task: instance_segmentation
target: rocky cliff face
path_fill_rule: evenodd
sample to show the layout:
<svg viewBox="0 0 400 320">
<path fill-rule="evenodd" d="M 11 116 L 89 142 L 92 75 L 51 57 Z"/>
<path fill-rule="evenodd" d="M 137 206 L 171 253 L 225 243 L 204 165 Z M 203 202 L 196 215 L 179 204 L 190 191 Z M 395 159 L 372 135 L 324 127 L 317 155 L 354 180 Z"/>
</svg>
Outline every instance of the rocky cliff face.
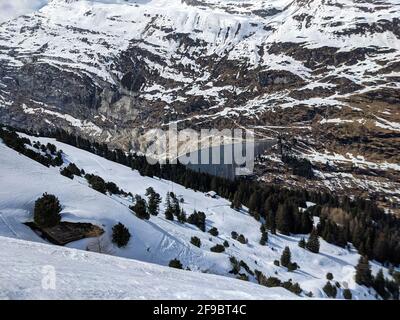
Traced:
<svg viewBox="0 0 400 320">
<path fill-rule="evenodd" d="M 141 133 L 176 121 L 183 127 L 227 127 L 244 126 L 255 129 L 260 137 L 283 135 L 287 141 L 296 141 L 291 151 L 314 162 L 316 171 L 327 157 L 343 171 L 344 165 L 337 160 L 343 156 L 350 165 L 367 169 L 366 180 L 372 181 L 369 176 L 385 180 L 367 184 L 367 189 L 395 197 L 400 188 L 398 184 L 400 135 L 400 28 L 400 6 L 397 0 L 372 1 L 368 0 L 240 0 L 236 1 L 214 0 L 167 0 L 129 1 L 123 5 L 115 1 L 89 1 L 53 0 L 40 11 L 0 25 L 0 120 L 5 123 L 34 129 L 62 127 L 120 147 L 129 148 L 138 141 Z M 320 178 L 324 187 L 330 188 L 326 178 Z M 373 173 L 375 167 L 386 174 Z M 351 184 L 358 190 L 360 182 Z M 364 159 L 364 165 L 353 159 Z M 345 190 L 349 183 L 340 183 Z"/>
</svg>

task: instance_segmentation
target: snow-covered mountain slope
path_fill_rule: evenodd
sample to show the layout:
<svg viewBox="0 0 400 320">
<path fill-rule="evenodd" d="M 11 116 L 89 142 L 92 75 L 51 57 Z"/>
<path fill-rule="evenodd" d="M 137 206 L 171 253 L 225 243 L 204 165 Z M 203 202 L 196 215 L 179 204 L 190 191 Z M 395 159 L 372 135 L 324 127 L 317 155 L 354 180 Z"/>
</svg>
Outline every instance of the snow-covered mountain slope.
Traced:
<svg viewBox="0 0 400 320">
<path fill-rule="evenodd" d="M 129 197 L 104 195 L 90 188 L 85 179 L 77 177 L 71 180 L 59 174 L 59 168 L 48 168 L 0 144 L 0 179 L 2 188 L 0 194 L 0 236 L 39 242 L 45 242 L 22 223 L 31 220 L 34 203 L 42 194 L 46 192 L 56 195 L 60 200 L 62 207 L 62 220 L 73 222 L 89 222 L 104 228 L 106 232 L 102 239 L 107 254 L 134 259 L 166 266 L 173 259 L 178 258 L 184 267 L 196 273 L 210 273 L 232 278 L 230 257 L 234 256 L 239 261 L 243 260 L 252 272 L 258 270 L 268 277 L 273 276 L 285 281 L 292 279 L 293 283 L 298 282 L 303 290 L 302 296 L 310 292 L 317 298 L 326 297 L 321 288 L 326 284 L 326 273 L 331 272 L 341 287 L 337 297 L 342 298 L 342 290 L 347 287 L 352 291 L 353 299 L 375 299 L 374 290 L 357 285 L 354 280 L 355 269 L 359 256 L 354 249 L 343 249 L 321 241 L 321 254 L 314 254 L 299 247 L 298 242 L 302 236 L 270 235 L 267 246 L 259 245 L 261 224 L 243 210 L 239 212 L 230 208 L 230 202 L 224 199 L 211 199 L 204 194 L 167 181 L 155 178 L 143 177 L 129 168 L 48 138 L 31 138 L 32 141 L 51 142 L 64 152 L 65 165 L 72 162 L 87 173 L 96 174 L 116 184 L 125 191 L 144 196 L 146 188 L 151 186 L 165 199 L 166 192 L 171 191 L 185 200 L 181 207 L 189 214 L 196 210 L 206 212 L 206 231 L 214 227 L 218 227 L 219 235 L 215 237 L 206 232 L 201 232 L 196 226 L 165 220 L 163 204 L 160 215 L 151 217 L 150 221 L 138 219 L 129 208 L 133 200 Z M 110 242 L 111 229 L 117 222 L 122 222 L 129 230 L 132 237 L 127 247 L 119 249 Z M 279 260 L 283 249 L 287 246 L 291 248 L 292 258 L 300 267 L 296 272 L 289 272 L 284 268 L 275 265 L 273 260 Z M 72 248 L 85 250 L 92 245 L 94 239 L 86 239 L 68 244 Z M 211 252 L 210 248 L 226 240 L 230 246 L 222 253 Z M 243 244 L 231 238 L 232 231 L 242 234 L 248 239 L 248 244 Z M 190 243 L 192 236 L 198 237 L 202 244 L 199 249 Z M 241 272 L 246 274 L 251 282 L 257 282 L 254 276 L 242 268 Z M 372 262 L 373 273 L 377 272 L 381 266 Z"/>
<path fill-rule="evenodd" d="M 173 121 L 187 127 L 224 127 L 241 126 L 256 130 L 260 136 L 284 135 L 301 142 L 300 155 L 313 159 L 313 155 L 329 154 L 349 158 L 363 157 L 372 167 L 399 162 L 399 114 L 400 8 L 397 0 L 372 1 L 368 0 L 240 0 L 236 1 L 208 0 L 85 1 L 81 0 L 53 0 L 39 11 L 0 25 L 0 118 L 3 123 L 37 129 L 68 128 L 101 141 L 126 148 L 140 148 L 140 136 L 146 129 L 159 127 Z M 319 167 L 318 188 L 333 189 L 346 193 L 370 193 L 379 198 L 394 195 L 387 191 L 398 189 L 399 170 L 384 169 L 377 174 L 370 166 L 362 175 L 351 176 L 343 183 L 341 177 L 330 177 L 337 172 L 341 175 L 350 173 L 341 161 L 333 161 L 337 166 L 333 172 Z M 274 172 L 263 178 L 274 179 Z M 284 181 L 293 182 L 289 175 Z"/>
<path fill-rule="evenodd" d="M 105 255 L 46 245 L 8 238 L 0 237 L 0 266 L 2 271 L 0 275 L 0 299 L 115 299 L 119 300 L 130 299 L 142 300 L 177 299 L 296 299 L 295 295 L 282 288 L 267 288 L 254 284 L 228 278 L 185 271 L 181 271 L 152 264 Z M 49 280 L 54 275 L 54 281 Z"/>
</svg>

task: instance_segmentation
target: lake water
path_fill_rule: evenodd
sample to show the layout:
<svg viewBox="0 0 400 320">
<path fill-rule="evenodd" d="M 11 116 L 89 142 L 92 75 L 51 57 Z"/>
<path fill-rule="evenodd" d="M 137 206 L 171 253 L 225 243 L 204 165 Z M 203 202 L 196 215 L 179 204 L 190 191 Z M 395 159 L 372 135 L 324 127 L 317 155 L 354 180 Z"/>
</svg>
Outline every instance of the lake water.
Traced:
<svg viewBox="0 0 400 320">
<path fill-rule="evenodd" d="M 255 157 L 259 156 L 266 150 L 276 144 L 278 140 L 272 139 L 274 140 L 260 140 L 250 144 L 242 143 L 231 144 L 211 147 L 199 150 L 179 157 L 178 160 L 192 170 L 226 178 L 232 180 L 239 176 L 248 175 L 252 175 L 254 162 Z"/>
</svg>

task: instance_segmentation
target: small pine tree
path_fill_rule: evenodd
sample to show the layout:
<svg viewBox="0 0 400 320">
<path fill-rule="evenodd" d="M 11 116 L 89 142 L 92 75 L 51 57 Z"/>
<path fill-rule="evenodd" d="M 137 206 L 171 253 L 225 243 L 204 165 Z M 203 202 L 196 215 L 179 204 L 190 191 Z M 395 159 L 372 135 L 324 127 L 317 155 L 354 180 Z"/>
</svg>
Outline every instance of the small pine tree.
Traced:
<svg viewBox="0 0 400 320">
<path fill-rule="evenodd" d="M 157 216 L 159 212 L 159 207 L 161 203 L 161 198 L 160 194 L 156 193 L 152 187 L 150 187 L 146 189 L 146 195 L 148 198 L 148 211 L 150 215 L 152 215 Z"/>
<path fill-rule="evenodd" d="M 298 245 L 299 247 L 304 249 L 305 247 L 306 249 L 306 242 L 304 238 L 303 238 L 299 241 Z"/>
<path fill-rule="evenodd" d="M 356 267 L 356 272 L 355 279 L 356 283 L 360 285 L 364 285 L 367 287 L 371 287 L 373 281 L 372 276 L 371 269 L 368 258 L 363 256 L 361 256 L 358 263 Z"/>
<path fill-rule="evenodd" d="M 169 208 L 168 207 L 165 211 L 165 218 L 168 220 L 173 221 L 174 219 L 173 211 Z"/>
<path fill-rule="evenodd" d="M 191 239 L 191 244 L 193 244 L 195 246 L 200 248 L 201 246 L 201 241 L 198 237 L 194 236 Z"/>
<path fill-rule="evenodd" d="M 171 203 L 171 194 L 168 192 L 166 196 L 166 203 L 165 218 L 168 220 L 173 221 L 174 219 L 174 211 L 173 207 Z"/>
<path fill-rule="evenodd" d="M 70 163 L 67 167 L 67 168 L 72 174 L 77 176 L 81 176 L 81 171 L 74 163 Z"/>
<path fill-rule="evenodd" d="M 178 222 L 182 223 L 186 223 L 187 219 L 186 214 L 182 208 L 181 211 L 177 218 L 178 218 Z"/>
<path fill-rule="evenodd" d="M 351 290 L 347 288 L 348 289 L 344 289 L 343 291 L 343 295 L 344 299 L 348 300 L 352 300 L 352 294 Z"/>
<path fill-rule="evenodd" d="M 69 169 L 65 167 L 66 168 L 64 168 L 60 170 L 60 174 L 70 179 L 74 179 L 74 175 L 73 174 Z"/>
<path fill-rule="evenodd" d="M 292 223 L 291 207 L 285 203 L 284 204 L 280 204 L 277 211 L 276 216 L 276 222 L 277 228 L 281 233 L 285 235 L 289 235 L 291 231 L 293 222 Z"/>
<path fill-rule="evenodd" d="M 330 271 L 329 274 L 328 272 L 326 276 L 327 280 L 329 280 L 330 281 L 334 279 L 332 278 L 334 278 L 332 273 Z"/>
<path fill-rule="evenodd" d="M 146 220 L 150 219 L 150 215 L 147 210 L 147 206 L 146 202 L 141 196 L 137 195 L 135 197 L 135 205 L 131 207 L 131 210 L 135 212 L 136 216 L 141 219 L 146 219 Z"/>
<path fill-rule="evenodd" d="M 273 277 L 269 277 L 266 281 L 265 285 L 268 287 L 280 287 L 282 284 L 281 280 L 277 279 L 279 278 Z"/>
<path fill-rule="evenodd" d="M 243 236 L 245 235 L 241 234 L 237 237 L 237 241 L 238 241 L 243 244 L 247 244 L 248 242 L 248 240 Z"/>
<path fill-rule="evenodd" d="M 268 235 L 267 231 L 266 231 L 262 233 L 260 241 L 260 245 L 261 245 L 265 246 L 268 241 Z"/>
<path fill-rule="evenodd" d="M 327 296 L 332 298 L 336 298 L 337 292 L 337 288 L 334 286 L 328 281 L 324 287 L 323 286 L 323 290 Z"/>
<path fill-rule="evenodd" d="M 240 210 L 242 206 L 240 199 L 240 196 L 239 191 L 237 191 L 234 196 L 233 200 L 231 204 L 231 208 L 235 209 L 236 210 Z"/>
<path fill-rule="evenodd" d="M 182 263 L 179 261 L 181 260 L 175 259 L 171 260 L 169 263 L 169 267 L 179 269 L 183 269 Z"/>
<path fill-rule="evenodd" d="M 61 217 L 60 213 L 62 209 L 59 201 L 57 197 L 53 195 L 45 193 L 44 195 L 35 202 L 34 213 L 34 221 L 38 226 L 43 227 L 53 227 L 57 225 L 61 221 Z"/>
<path fill-rule="evenodd" d="M 112 242 L 116 244 L 119 248 L 124 247 L 127 245 L 130 239 L 131 235 L 129 231 L 122 223 L 119 223 L 113 227 L 112 230 Z"/>
<path fill-rule="evenodd" d="M 280 260 L 280 264 L 285 267 L 288 267 L 291 263 L 291 253 L 289 247 L 285 247 L 285 248 L 281 256 Z"/>
<path fill-rule="evenodd" d="M 225 251 L 225 247 L 222 245 L 219 244 L 215 245 L 216 246 L 210 248 L 210 249 L 212 252 L 221 253 Z"/>
<path fill-rule="evenodd" d="M 380 269 L 373 281 L 373 287 L 375 290 L 383 299 L 387 299 L 388 295 L 386 290 L 385 287 L 386 283 L 382 268 Z"/>
<path fill-rule="evenodd" d="M 298 269 L 298 267 L 297 263 L 293 262 L 295 263 L 289 263 L 289 265 L 287 267 L 288 271 L 290 272 L 294 271 Z"/>
<path fill-rule="evenodd" d="M 209 232 L 210 234 L 216 237 L 219 235 L 219 232 L 217 228 L 215 227 L 214 227 L 210 229 Z"/>
<path fill-rule="evenodd" d="M 202 231 L 205 232 L 206 228 L 205 224 L 206 216 L 204 212 L 200 212 L 194 211 L 194 213 L 190 215 L 188 219 L 187 220 L 188 223 L 195 225 Z"/>
<path fill-rule="evenodd" d="M 310 251 L 314 253 L 319 253 L 320 246 L 319 237 L 316 229 L 314 228 L 311 233 L 309 238 L 306 244 L 306 248 Z"/>
</svg>

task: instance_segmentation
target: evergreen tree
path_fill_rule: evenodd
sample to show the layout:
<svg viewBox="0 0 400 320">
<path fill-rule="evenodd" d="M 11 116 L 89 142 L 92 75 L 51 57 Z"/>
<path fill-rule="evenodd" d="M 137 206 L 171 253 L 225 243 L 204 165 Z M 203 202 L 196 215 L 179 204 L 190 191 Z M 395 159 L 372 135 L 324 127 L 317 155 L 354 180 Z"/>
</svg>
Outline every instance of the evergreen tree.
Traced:
<svg viewBox="0 0 400 320">
<path fill-rule="evenodd" d="M 72 172 L 73 175 L 79 176 L 83 175 L 81 173 L 81 171 L 74 163 L 70 163 L 67 167 L 70 172 Z"/>
<path fill-rule="evenodd" d="M 219 244 L 215 245 L 216 246 L 210 248 L 210 249 L 212 252 L 221 253 L 225 251 L 225 247 L 222 245 Z"/>
<path fill-rule="evenodd" d="M 179 261 L 181 260 L 175 259 L 171 260 L 169 263 L 169 267 L 179 269 L 183 269 L 182 263 Z"/>
<path fill-rule="evenodd" d="M 150 219 L 150 215 L 147 210 L 147 207 L 146 202 L 141 196 L 137 195 L 135 197 L 135 205 L 130 207 L 132 211 L 134 211 L 137 217 L 141 219 L 146 219 L 146 220 Z"/>
<path fill-rule="evenodd" d="M 174 219 L 174 212 L 171 207 L 170 207 L 166 209 L 165 212 L 165 218 L 168 220 L 173 221 Z"/>
<path fill-rule="evenodd" d="M 146 189 L 146 195 L 148 198 L 148 212 L 152 215 L 157 216 L 159 212 L 159 207 L 161 203 L 161 198 L 160 194 L 156 193 L 152 187 L 148 187 L 150 188 Z"/>
<path fill-rule="evenodd" d="M 386 283 L 382 269 L 380 269 L 373 281 L 373 287 L 375 290 L 383 299 L 387 299 L 387 292 L 385 288 Z"/>
<path fill-rule="evenodd" d="M 88 182 L 93 189 L 101 193 L 106 194 L 107 189 L 106 187 L 106 183 L 103 178 L 100 177 L 96 175 L 88 174 L 85 177 Z"/>
<path fill-rule="evenodd" d="M 261 245 L 265 246 L 268 241 L 268 233 L 269 232 L 266 231 L 262 232 L 262 233 L 260 241 L 260 245 Z"/>
<path fill-rule="evenodd" d="M 254 191 L 250 197 L 248 207 L 250 214 L 254 215 L 258 209 L 258 193 L 255 192 Z"/>
<path fill-rule="evenodd" d="M 117 223 L 112 229 L 112 242 L 116 244 L 119 247 L 125 247 L 128 243 L 130 239 L 131 235 L 129 231 L 122 223 Z"/>
<path fill-rule="evenodd" d="M 306 242 L 304 238 L 301 238 L 301 239 L 298 244 L 299 247 L 304 249 L 305 247 L 306 249 Z"/>
<path fill-rule="evenodd" d="M 343 290 L 343 295 L 344 299 L 348 300 L 352 300 L 352 293 L 350 289 L 347 288 Z"/>
<path fill-rule="evenodd" d="M 186 214 L 182 208 L 181 211 L 177 218 L 178 218 L 178 222 L 182 223 L 186 223 L 187 221 Z"/>
<path fill-rule="evenodd" d="M 174 197 L 172 201 L 172 207 L 173 215 L 177 217 L 179 220 L 180 213 L 181 215 L 181 211 L 180 204 L 178 198 Z"/>
<path fill-rule="evenodd" d="M 168 220 L 173 221 L 174 219 L 174 209 L 171 202 L 171 198 L 170 193 L 167 193 L 166 200 L 165 218 Z"/>
<path fill-rule="evenodd" d="M 305 211 L 304 210 L 301 214 L 300 228 L 299 233 L 307 234 L 311 232 L 313 228 L 313 221 L 309 213 Z"/>
<path fill-rule="evenodd" d="M 364 286 L 369 287 L 371 286 L 373 281 L 372 276 L 371 270 L 368 258 L 363 256 L 361 256 L 358 263 L 356 267 L 356 271 L 355 280 L 357 284 L 362 285 L 366 285 Z"/>
<path fill-rule="evenodd" d="M 284 204 L 280 204 L 277 211 L 276 218 L 276 224 L 277 228 L 281 233 L 285 235 L 289 235 L 292 229 L 292 215 L 290 211 L 292 209 L 285 202 Z"/>
<path fill-rule="evenodd" d="M 209 232 L 210 234 L 216 237 L 219 235 L 219 232 L 217 228 L 215 227 L 214 227 L 210 229 Z"/>
<path fill-rule="evenodd" d="M 385 236 L 384 233 L 380 233 L 376 239 L 373 245 L 373 255 L 376 260 L 380 262 L 384 262 L 388 254 L 388 241 Z"/>
<path fill-rule="evenodd" d="M 61 217 L 60 213 L 62 209 L 59 201 L 57 197 L 53 195 L 45 193 L 42 197 L 36 200 L 34 210 L 34 221 L 38 226 L 47 228 L 48 227 L 53 227 L 57 225 L 61 221 Z"/>
<path fill-rule="evenodd" d="M 193 244 L 195 246 L 200 248 L 201 246 L 201 241 L 198 237 L 194 236 L 191 239 L 191 244 Z"/>
<path fill-rule="evenodd" d="M 332 273 L 331 272 L 327 273 L 326 277 L 328 281 L 329 279 L 330 281 L 334 279 L 332 278 L 334 278 Z"/>
<path fill-rule="evenodd" d="M 238 241 L 243 244 L 247 244 L 248 242 L 248 241 L 243 234 L 241 234 L 237 237 L 237 241 Z"/>
<path fill-rule="evenodd" d="M 319 253 L 320 246 L 319 237 L 316 229 L 314 228 L 311 233 L 309 238 L 306 244 L 306 248 L 310 251 L 314 253 Z"/>
<path fill-rule="evenodd" d="M 323 286 L 323 290 L 328 297 L 332 298 L 336 298 L 337 292 L 337 288 L 328 281 L 324 287 Z"/>
<path fill-rule="evenodd" d="M 233 200 L 231 204 L 231 208 L 235 209 L 236 210 L 240 210 L 242 206 L 241 202 L 240 197 L 239 191 L 236 191 L 234 195 L 234 196 Z"/>
<path fill-rule="evenodd" d="M 60 170 L 60 174 L 70 179 L 73 179 L 74 177 L 73 173 L 66 167 Z"/>
<path fill-rule="evenodd" d="M 285 267 L 288 267 L 291 263 L 291 253 L 289 247 L 285 247 L 285 248 L 281 256 L 280 260 L 280 264 Z"/>
<path fill-rule="evenodd" d="M 206 216 L 204 213 L 205 212 L 201 212 L 193 211 L 195 212 L 191 215 L 189 217 L 187 220 L 188 223 L 195 225 L 202 231 L 205 232 L 206 228 L 205 224 Z"/>
</svg>

